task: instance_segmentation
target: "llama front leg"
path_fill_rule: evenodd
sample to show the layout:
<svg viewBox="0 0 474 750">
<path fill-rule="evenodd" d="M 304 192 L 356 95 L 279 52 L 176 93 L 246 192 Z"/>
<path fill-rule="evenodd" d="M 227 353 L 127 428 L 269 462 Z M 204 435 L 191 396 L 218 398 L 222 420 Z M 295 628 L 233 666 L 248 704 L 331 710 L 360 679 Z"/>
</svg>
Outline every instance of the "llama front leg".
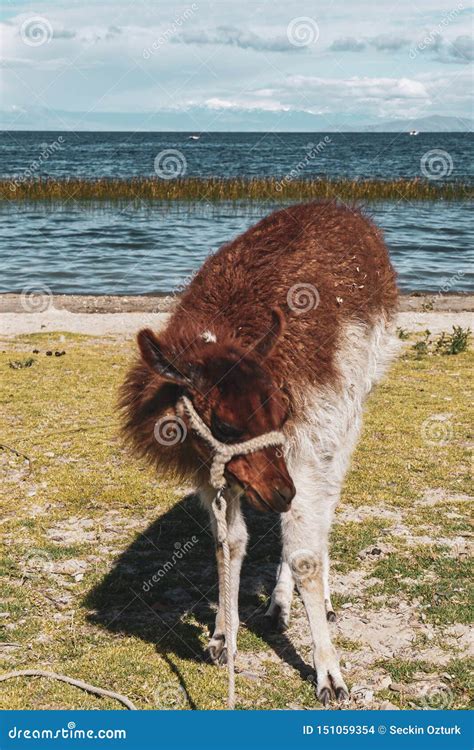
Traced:
<svg viewBox="0 0 474 750">
<path fill-rule="evenodd" d="M 336 622 L 336 615 L 333 608 L 331 600 L 330 591 L 329 579 L 330 567 L 330 563 L 329 552 L 327 548 L 323 555 L 323 574 L 324 592 L 324 596 L 326 611 L 327 620 L 330 622 Z"/>
<path fill-rule="evenodd" d="M 232 647 L 235 655 L 237 648 L 237 637 L 239 625 L 239 617 L 238 602 L 241 566 L 245 555 L 248 535 L 244 519 L 241 510 L 239 498 L 229 494 L 229 498 L 227 502 L 227 526 L 230 555 L 230 572 L 233 637 Z M 225 619 L 225 595 L 224 572 L 224 559 L 222 546 L 217 543 L 217 531 L 214 516 L 211 508 L 209 508 L 213 533 L 216 540 L 216 556 L 218 575 L 219 599 L 214 631 L 208 645 L 208 650 L 211 660 L 217 664 L 225 664 L 227 660 L 227 651 Z"/>
<path fill-rule="evenodd" d="M 340 701 L 348 697 L 348 691 L 341 674 L 338 657 L 331 641 L 327 616 L 328 583 L 328 566 L 326 555 L 328 536 L 334 504 L 330 499 L 319 503 L 313 498 L 297 491 L 291 510 L 282 517 L 283 555 L 290 568 L 298 590 L 303 601 L 308 619 L 313 643 L 313 659 L 317 677 L 317 695 L 324 705 L 328 703 L 333 693 Z"/>
<path fill-rule="evenodd" d="M 282 632 L 288 628 L 295 584 L 290 565 L 282 558 L 277 573 L 277 581 L 271 597 L 270 603 L 265 615 L 270 620 L 272 627 Z M 327 620 L 330 622 L 336 622 L 336 615 L 333 608 L 330 592 L 329 577 L 330 568 L 329 553 L 327 548 L 323 555 L 323 573 L 324 597 Z"/>
<path fill-rule="evenodd" d="M 301 557 L 298 553 L 296 559 L 297 561 L 293 569 L 298 588 L 304 604 L 310 627 L 313 644 L 313 657 L 317 678 L 317 695 L 323 704 L 327 705 L 333 692 L 338 700 L 345 700 L 348 696 L 348 690 L 342 677 L 337 654 L 332 644 L 328 626 L 325 599 L 322 559 L 311 553 L 306 557 L 306 550 Z M 303 573 L 298 572 L 303 568 Z"/>
</svg>

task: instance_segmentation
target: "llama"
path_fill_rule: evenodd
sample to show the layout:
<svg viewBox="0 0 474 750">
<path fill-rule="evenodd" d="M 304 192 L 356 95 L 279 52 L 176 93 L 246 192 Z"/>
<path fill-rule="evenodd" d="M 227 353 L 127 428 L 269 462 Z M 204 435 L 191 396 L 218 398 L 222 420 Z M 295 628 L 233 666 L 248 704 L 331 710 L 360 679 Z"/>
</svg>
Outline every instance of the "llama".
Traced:
<svg viewBox="0 0 474 750">
<path fill-rule="evenodd" d="M 196 483 L 202 503 L 210 510 L 215 491 L 208 482 L 213 450 L 192 428 L 186 415 L 176 406 L 184 394 L 220 443 L 238 443 L 272 431 L 283 431 L 286 439 L 284 447 L 270 446 L 247 455 L 234 455 L 225 466 L 228 530 L 231 559 L 233 642 L 226 644 L 223 584 L 223 552 L 219 544 L 216 551 L 219 586 L 219 602 L 214 631 L 207 647 L 213 663 L 225 664 L 228 648 L 237 649 L 239 579 L 248 537 L 241 506 L 242 499 L 261 511 L 281 513 L 282 554 L 275 586 L 267 613 L 270 623 L 284 630 L 288 625 L 295 585 L 304 603 L 311 633 L 319 699 L 325 705 L 335 696 L 339 701 L 349 697 L 327 624 L 335 618 L 330 596 L 328 537 L 350 458 L 360 430 L 364 400 L 395 352 L 394 318 L 397 302 L 396 280 L 380 230 L 357 209 L 330 202 L 317 202 L 284 208 L 268 216 L 207 259 L 184 292 L 165 329 L 157 336 L 148 328 L 138 333 L 140 357 L 129 373 L 121 391 L 125 433 L 139 454 L 146 457 L 161 471 L 171 471 Z M 156 426 L 165 418 L 175 419 L 175 427 L 182 430 L 181 440 L 156 439 Z"/>
</svg>

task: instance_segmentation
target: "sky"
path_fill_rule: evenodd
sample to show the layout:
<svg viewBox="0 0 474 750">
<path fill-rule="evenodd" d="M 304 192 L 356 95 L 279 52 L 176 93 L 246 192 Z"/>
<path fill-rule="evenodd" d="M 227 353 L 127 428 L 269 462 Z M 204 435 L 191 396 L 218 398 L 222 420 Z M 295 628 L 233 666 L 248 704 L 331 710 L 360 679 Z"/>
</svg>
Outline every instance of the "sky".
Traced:
<svg viewBox="0 0 474 750">
<path fill-rule="evenodd" d="M 158 0 L 125 0 L 44 2 L 4 0 L 0 17 L 2 30 L 1 127 L 13 129 L 75 130 L 183 130 L 187 131 L 352 129 L 393 120 L 441 115 L 454 117 L 467 126 L 472 113 L 472 10 L 466 0 L 400 0 L 393 2 L 327 0 L 323 2 L 291 2 L 279 0 L 229 0 L 177 3 Z"/>
</svg>

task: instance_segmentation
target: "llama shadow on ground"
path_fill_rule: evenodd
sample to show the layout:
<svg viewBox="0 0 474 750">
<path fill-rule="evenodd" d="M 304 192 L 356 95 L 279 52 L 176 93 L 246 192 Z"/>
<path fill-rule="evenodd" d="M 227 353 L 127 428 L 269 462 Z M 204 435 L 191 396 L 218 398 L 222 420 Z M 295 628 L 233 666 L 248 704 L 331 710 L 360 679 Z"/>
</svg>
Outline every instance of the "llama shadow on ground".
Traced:
<svg viewBox="0 0 474 750">
<path fill-rule="evenodd" d="M 84 603 L 90 611 L 88 619 L 112 632 L 134 636 L 153 644 L 173 669 L 172 655 L 201 662 L 208 658 L 202 636 L 203 626 L 212 632 L 218 592 L 214 545 L 207 512 L 200 506 L 197 495 L 188 495 L 146 528 L 117 559 L 112 568 L 98 585 L 90 591 Z M 311 669 L 300 657 L 287 637 L 272 630 L 264 616 L 266 596 L 270 595 L 274 584 L 281 549 L 279 516 L 271 513 L 258 513 L 245 506 L 244 510 L 249 533 L 248 551 L 242 570 L 240 593 L 240 620 L 253 632 L 265 640 L 281 658 L 298 670 L 304 679 L 311 675 Z M 194 705 L 189 695 L 189 704 Z"/>
</svg>

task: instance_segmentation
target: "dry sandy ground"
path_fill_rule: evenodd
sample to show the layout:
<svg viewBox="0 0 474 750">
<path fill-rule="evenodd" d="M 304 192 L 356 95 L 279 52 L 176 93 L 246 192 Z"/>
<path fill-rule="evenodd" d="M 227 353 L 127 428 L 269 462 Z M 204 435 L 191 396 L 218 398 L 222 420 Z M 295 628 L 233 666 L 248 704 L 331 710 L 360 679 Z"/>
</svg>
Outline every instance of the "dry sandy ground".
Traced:
<svg viewBox="0 0 474 750">
<path fill-rule="evenodd" d="M 61 331 L 98 336 L 105 335 L 131 337 L 142 327 L 147 326 L 158 330 L 163 326 L 176 299 L 172 297 L 136 297 L 124 298 L 63 295 L 35 300 L 22 300 L 20 295 L 0 295 L 0 335 L 11 336 L 41 332 Z M 454 325 L 473 328 L 474 318 L 474 295 L 405 295 L 401 299 L 397 325 L 404 329 L 415 332 L 421 332 L 428 329 L 434 334 L 451 330 Z"/>
<path fill-rule="evenodd" d="M 168 317 L 168 313 L 157 313 L 153 314 L 133 312 L 111 313 L 73 313 L 67 310 L 51 308 L 43 313 L 0 313 L 0 335 L 11 336 L 41 332 L 59 331 L 97 336 L 106 335 L 117 335 L 123 337 L 132 337 L 141 327 L 150 327 L 154 329 L 160 329 Z"/>
</svg>

